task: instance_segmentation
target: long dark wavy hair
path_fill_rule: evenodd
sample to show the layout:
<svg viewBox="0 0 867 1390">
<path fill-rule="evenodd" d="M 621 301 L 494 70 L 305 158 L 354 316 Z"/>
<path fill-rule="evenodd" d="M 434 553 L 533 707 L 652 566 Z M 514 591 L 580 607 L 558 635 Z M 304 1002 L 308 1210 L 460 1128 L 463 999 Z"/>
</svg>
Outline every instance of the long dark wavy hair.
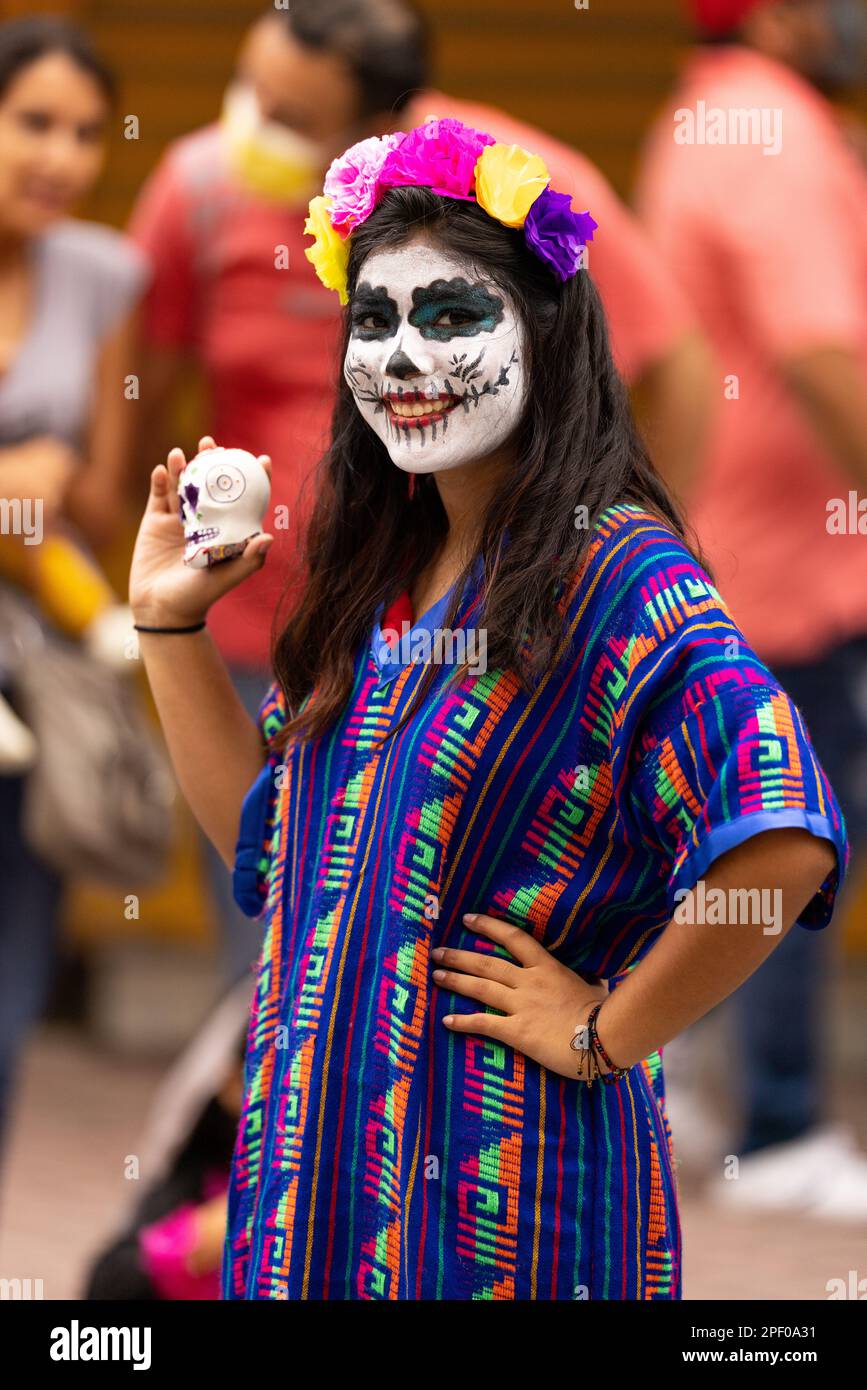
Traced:
<svg viewBox="0 0 867 1390">
<path fill-rule="evenodd" d="M 350 302 L 344 314 L 340 373 L 330 447 L 320 464 L 304 554 L 303 588 L 283 628 L 278 609 L 272 655 L 275 675 L 285 697 L 288 719 L 269 745 L 277 753 L 290 741 L 316 738 L 332 725 L 350 697 L 357 646 L 369 636 L 378 603 L 388 604 L 426 568 L 444 540 L 449 525 L 433 473 L 416 475 L 411 498 L 407 474 L 392 462 L 384 443 L 361 416 L 341 369 L 351 329 L 352 296 L 365 259 L 372 251 L 399 246 L 421 234 L 446 252 L 471 259 L 479 271 L 511 296 L 525 328 L 527 405 L 514 437 L 514 462 L 480 519 L 478 547 L 458 581 L 442 627 L 452 627 L 474 564 L 480 554 L 484 566 L 475 626 L 486 631 L 488 667 L 515 670 L 527 691 L 549 669 L 563 636 L 562 613 L 554 597 L 564 583 L 570 587 L 589 549 L 595 520 L 612 503 L 635 503 L 655 514 L 689 545 L 681 509 L 652 464 L 632 418 L 626 388 L 612 361 L 604 311 L 590 275 L 582 270 L 563 284 L 526 245 L 522 232 L 498 224 L 475 203 L 443 198 L 423 187 L 393 189 L 351 238 L 348 277 Z M 392 736 L 416 712 L 437 672 L 431 663 L 411 709 L 384 738 Z M 587 507 L 588 526 L 576 528 L 577 506 Z"/>
</svg>

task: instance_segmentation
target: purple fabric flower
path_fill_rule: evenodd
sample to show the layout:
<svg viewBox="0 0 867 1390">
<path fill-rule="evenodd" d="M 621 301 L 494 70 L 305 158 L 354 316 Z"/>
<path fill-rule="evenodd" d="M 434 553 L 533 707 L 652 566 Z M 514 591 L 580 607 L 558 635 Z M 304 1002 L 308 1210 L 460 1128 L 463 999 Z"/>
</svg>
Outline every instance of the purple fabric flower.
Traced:
<svg viewBox="0 0 867 1390">
<path fill-rule="evenodd" d="M 332 162 L 325 177 L 323 193 L 331 199 L 329 215 L 333 227 L 344 238 L 370 215 L 378 199 L 378 181 L 384 163 L 388 156 L 406 137 L 402 131 L 380 137 L 370 137 L 355 144 Z"/>
<path fill-rule="evenodd" d="M 574 212 L 571 208 L 571 200 L 569 195 L 553 191 L 549 188 L 543 191 L 531 206 L 524 224 L 525 239 L 531 250 L 550 265 L 556 275 L 563 281 L 569 279 L 580 268 L 584 245 L 591 240 L 598 225 L 588 212 Z"/>
<path fill-rule="evenodd" d="M 440 195 L 467 200 L 472 199 L 475 166 L 483 147 L 496 143 L 493 136 L 474 129 L 453 118 L 441 118 L 411 130 L 398 147 L 388 154 L 380 175 L 381 189 L 406 185 L 427 186 Z"/>
</svg>

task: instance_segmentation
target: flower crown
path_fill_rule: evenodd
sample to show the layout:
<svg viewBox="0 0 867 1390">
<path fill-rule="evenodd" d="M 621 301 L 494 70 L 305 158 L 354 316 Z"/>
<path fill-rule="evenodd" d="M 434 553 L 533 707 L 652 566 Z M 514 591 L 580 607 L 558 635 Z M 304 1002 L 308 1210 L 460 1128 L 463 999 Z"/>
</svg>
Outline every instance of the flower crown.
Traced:
<svg viewBox="0 0 867 1390">
<path fill-rule="evenodd" d="M 492 217 L 507 227 L 523 228 L 527 245 L 564 282 L 584 266 L 584 250 L 598 225 L 588 212 L 572 212 L 570 196 L 549 188 L 550 175 L 543 160 L 518 145 L 497 143 L 491 135 L 472 129 L 454 118 L 434 119 L 408 132 L 368 138 L 352 146 L 330 165 L 324 181 L 324 193 L 311 199 L 304 231 L 315 240 L 305 251 L 323 285 L 338 292 L 342 306 L 348 302 L 347 277 L 351 233 L 367 219 L 391 187 L 424 185 L 439 195 L 476 202 Z"/>
</svg>

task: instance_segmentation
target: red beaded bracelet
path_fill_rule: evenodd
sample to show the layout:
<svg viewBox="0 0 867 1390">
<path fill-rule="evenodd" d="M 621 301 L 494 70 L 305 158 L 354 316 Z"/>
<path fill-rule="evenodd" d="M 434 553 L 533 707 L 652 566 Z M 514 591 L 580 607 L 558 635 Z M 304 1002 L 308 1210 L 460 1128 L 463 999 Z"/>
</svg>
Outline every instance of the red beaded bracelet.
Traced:
<svg viewBox="0 0 867 1390">
<path fill-rule="evenodd" d="M 588 1029 L 590 1036 L 591 1044 L 609 1069 L 607 1074 L 601 1073 L 601 1080 L 609 1085 L 627 1074 L 630 1068 L 618 1067 L 611 1059 L 602 1044 L 597 1032 L 597 1018 L 604 1001 L 601 1001 L 592 1009 L 588 1018 Z"/>
</svg>

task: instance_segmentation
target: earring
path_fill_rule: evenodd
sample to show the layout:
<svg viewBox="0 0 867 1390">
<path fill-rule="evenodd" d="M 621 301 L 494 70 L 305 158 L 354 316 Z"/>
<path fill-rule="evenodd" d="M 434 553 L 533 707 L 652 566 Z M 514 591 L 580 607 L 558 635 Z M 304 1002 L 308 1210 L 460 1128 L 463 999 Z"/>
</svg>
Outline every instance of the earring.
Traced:
<svg viewBox="0 0 867 1390">
<path fill-rule="evenodd" d="M 415 486 L 415 474 L 409 474 L 408 491 L 408 496 L 411 501 L 413 499 Z"/>
</svg>

